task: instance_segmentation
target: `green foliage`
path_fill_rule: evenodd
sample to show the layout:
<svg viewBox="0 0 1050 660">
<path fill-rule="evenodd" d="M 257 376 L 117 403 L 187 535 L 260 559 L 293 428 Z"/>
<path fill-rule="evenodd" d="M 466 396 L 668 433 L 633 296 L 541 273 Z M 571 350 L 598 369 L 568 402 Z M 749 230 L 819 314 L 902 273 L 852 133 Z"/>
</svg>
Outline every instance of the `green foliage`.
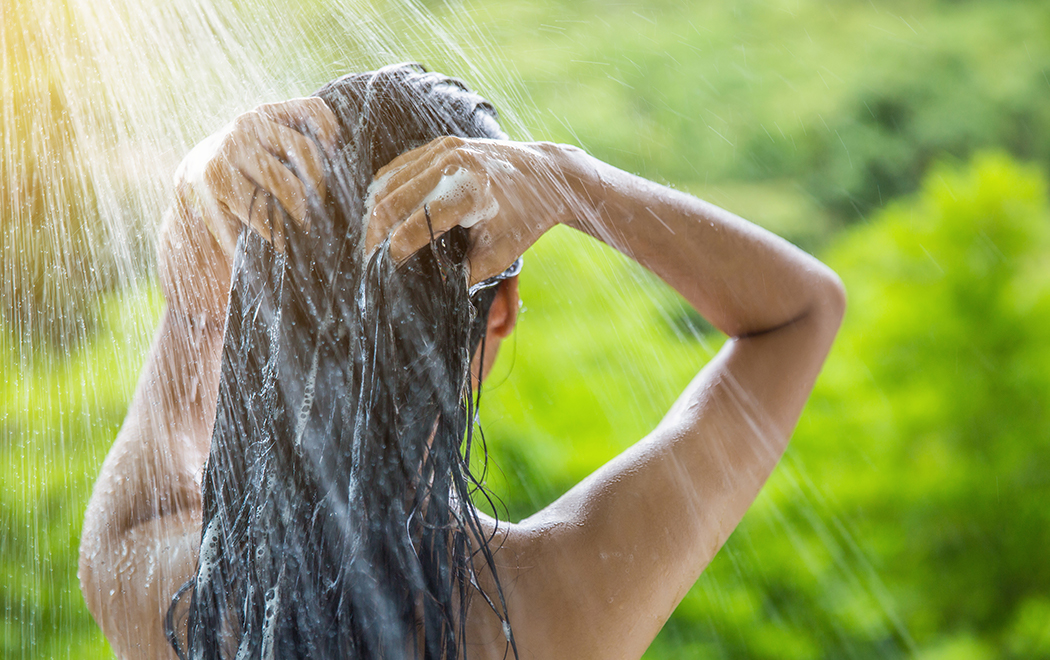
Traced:
<svg viewBox="0 0 1050 660">
<path fill-rule="evenodd" d="M 93 194 L 77 167 L 76 129 L 69 116 L 66 94 L 56 81 L 34 78 L 33 65 L 49 55 L 43 29 L 34 13 L 17 1 L 12 8 L 5 8 L 0 34 L 5 65 L 0 80 L 3 93 L 0 133 L 0 254 L 3 266 L 0 270 L 0 318 L 27 347 L 36 336 L 56 340 L 78 336 L 94 302 L 85 289 L 68 286 L 70 281 L 93 283 L 94 256 L 87 248 L 85 230 L 95 212 Z"/>
<path fill-rule="evenodd" d="M 113 160 L 113 153 L 100 155 L 114 143 L 112 125 L 117 119 L 108 116 L 96 84 L 97 70 L 91 69 L 92 81 L 78 80 L 68 63 L 93 60 L 67 1 L 4 0 L 0 25 L 0 51 L 4 60 L 0 73 L 0 228 L 0 325 L 19 344 L 20 360 L 28 360 L 47 347 L 62 349 L 83 343 L 93 333 L 102 296 L 142 273 L 153 249 L 129 201 L 127 173 L 100 172 L 99 164 Z M 109 123 L 108 145 L 97 126 Z"/>
<path fill-rule="evenodd" d="M 482 418 L 494 469 L 488 482 L 492 490 L 503 498 L 512 520 L 518 520 L 548 503 L 619 451 L 646 435 L 722 340 L 705 334 L 709 327 L 700 323 L 680 298 L 647 272 L 614 251 L 568 229 L 558 228 L 543 238 L 528 254 L 520 285 L 524 307 L 515 332 L 501 350 L 500 358 L 482 393 Z M 498 506 L 495 512 L 506 518 Z"/>
<path fill-rule="evenodd" d="M 500 46 L 496 57 L 475 61 L 489 81 L 516 67 L 525 88 L 482 92 L 514 99 L 503 112 L 520 112 L 533 137 L 578 143 L 613 164 L 701 195 L 812 247 L 828 244 L 839 227 L 854 222 L 826 256 L 846 281 L 852 299 L 848 319 L 786 458 L 748 517 L 682 604 L 647 658 L 1050 658 L 1050 573 L 1040 550 L 1047 546 L 1047 401 L 1050 394 L 1050 239 L 1044 178 L 1032 167 L 985 155 L 965 169 L 932 165 L 948 156 L 960 161 L 987 147 L 1050 168 L 1049 4 L 1041 2 L 820 2 L 813 0 L 720 3 L 477 0 L 468 5 L 432 1 L 432 10 L 471 19 Z M 0 472 L 0 657 L 108 657 L 109 651 L 81 601 L 75 575 L 80 520 L 94 477 L 123 417 L 159 304 L 155 291 L 97 297 L 111 279 L 85 229 L 95 214 L 90 184 L 77 168 L 76 131 L 63 93 L 48 80 L 6 79 L 2 135 L 2 304 L 20 336 L 0 332 L 0 439 L 6 460 Z M 489 481 L 511 519 L 527 516 L 650 429 L 720 341 L 676 296 L 625 259 L 566 230 L 547 236 L 528 257 L 522 284 L 525 312 L 483 394 L 482 412 L 491 457 Z M 317 25 L 302 44 L 324 62 L 369 61 L 368 44 L 340 43 L 327 1 L 300 2 L 300 23 Z M 69 332 L 53 320 L 97 320 L 96 335 L 78 328 L 35 362 L 25 360 L 27 332 Z M 414 27 L 404 47 L 436 67 L 475 81 L 474 71 L 455 70 Z M 18 20 L 5 21 L 3 48 L 42 48 Z M 20 76 L 29 54 L 5 50 L 6 75 Z M 5 4 L 5 18 L 31 15 L 24 0 Z M 394 22 L 399 3 L 379 3 Z"/>
<path fill-rule="evenodd" d="M 0 316 L 27 347 L 37 336 L 57 345 L 85 335 L 85 324 L 93 324 L 94 294 L 107 283 L 102 275 L 107 260 L 97 259 L 91 247 L 90 225 L 97 216 L 93 193 L 76 165 L 78 153 L 63 91 L 54 86 L 44 90 L 16 90 L 13 99 L 4 99 L 6 120 L 0 127 L 0 144 L 9 145 L 0 159 L 0 253 L 4 266 L 0 273 L 0 289 L 4 292 Z M 83 283 L 76 288 L 70 282 Z"/>
<path fill-rule="evenodd" d="M 501 43 L 504 55 L 517 67 L 537 112 L 526 118 L 536 136 L 579 144 L 604 160 L 656 180 L 667 180 L 735 210 L 810 246 L 821 245 L 834 227 L 861 218 L 898 195 L 912 192 L 932 162 L 946 154 L 965 159 L 976 150 L 994 147 L 1050 166 L 1050 86 L 1045 73 L 1050 63 L 1050 4 L 1033 2 L 993 3 L 880 2 L 831 4 L 819 0 L 716 3 L 587 3 L 555 1 L 510 5 L 479 0 L 479 20 Z"/>
<path fill-rule="evenodd" d="M 815 398 L 810 424 L 799 436 L 796 451 L 809 455 L 812 475 L 857 523 L 857 531 L 881 563 L 880 573 L 894 599 L 903 622 L 920 646 L 963 643 L 971 634 L 992 648 L 1013 648 L 1016 657 L 1034 657 L 1047 626 L 1033 635 L 1030 619 L 1050 587 L 1050 572 L 1041 558 L 1050 528 L 1043 503 L 1048 494 L 1047 398 L 1050 393 L 1050 347 L 1044 330 L 1050 317 L 1050 219 L 1044 175 L 999 156 L 983 156 L 964 172 L 941 167 L 926 182 L 919 198 L 890 208 L 869 226 L 852 233 L 829 257 L 851 291 L 851 309 L 842 337 Z"/>
<path fill-rule="evenodd" d="M 14 346 L 0 340 L 0 370 L 5 376 L 0 385 L 0 445 L 5 459 L 0 467 L 0 608 L 4 615 L 0 628 L 0 658 L 103 658 L 112 657 L 81 596 L 76 575 L 81 521 L 96 474 L 122 421 L 153 328 L 159 316 L 160 296 L 154 289 L 107 297 L 97 311 L 100 330 L 85 347 L 62 358 L 54 354 L 28 368 Z"/>
</svg>

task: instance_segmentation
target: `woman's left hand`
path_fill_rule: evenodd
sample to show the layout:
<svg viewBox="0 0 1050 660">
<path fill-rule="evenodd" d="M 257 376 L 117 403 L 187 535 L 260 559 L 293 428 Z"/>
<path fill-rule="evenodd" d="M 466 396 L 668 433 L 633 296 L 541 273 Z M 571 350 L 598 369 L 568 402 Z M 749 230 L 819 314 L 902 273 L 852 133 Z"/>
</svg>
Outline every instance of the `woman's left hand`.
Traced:
<svg viewBox="0 0 1050 660">
<path fill-rule="evenodd" d="M 444 137 L 400 156 L 378 172 L 370 198 L 365 251 L 370 254 L 380 242 L 389 237 L 391 258 L 400 263 L 437 237 L 456 226 L 469 227 L 470 245 L 468 256 L 471 285 L 502 272 L 546 231 L 587 211 L 582 204 L 587 155 L 573 147 L 548 143 L 521 143 L 493 140 Z"/>
</svg>

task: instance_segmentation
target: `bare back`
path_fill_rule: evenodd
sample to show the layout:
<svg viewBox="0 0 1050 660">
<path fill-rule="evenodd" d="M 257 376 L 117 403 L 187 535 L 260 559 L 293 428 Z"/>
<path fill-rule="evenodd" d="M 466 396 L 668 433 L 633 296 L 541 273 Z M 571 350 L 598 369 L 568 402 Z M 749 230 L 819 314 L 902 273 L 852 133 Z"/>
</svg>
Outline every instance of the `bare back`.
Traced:
<svg viewBox="0 0 1050 660">
<path fill-rule="evenodd" d="M 443 139 L 409 153 L 394 163 L 370 217 L 376 238 L 390 236 L 392 249 L 410 255 L 426 241 L 426 229 L 440 232 L 458 223 L 458 209 L 432 206 L 423 218 L 422 201 L 450 165 L 485 173 L 489 192 L 504 212 L 472 228 L 474 282 L 502 269 L 554 224 L 566 224 L 612 246 L 658 275 L 730 338 L 719 354 L 701 370 L 655 430 L 541 511 L 520 523 L 495 525 L 492 545 L 520 658 L 639 658 L 744 515 L 781 456 L 838 329 L 845 305 L 839 280 L 822 264 L 775 236 L 699 199 L 629 175 L 568 146 Z M 161 269 L 169 304 L 124 425 L 105 464 L 86 515 L 79 573 L 87 604 L 120 657 L 170 658 L 173 654 L 163 635 L 163 616 L 175 590 L 194 574 L 200 535 L 200 479 L 214 419 L 222 334 L 223 290 L 230 269 L 206 215 L 174 212 L 167 220 L 160 254 L 189 254 Z M 468 615 L 468 657 L 503 658 L 508 644 L 503 626 L 481 597 L 475 597 Z M 312 100 L 268 107 L 263 116 L 308 115 L 320 126 L 329 120 Z M 517 175 L 500 180 L 490 162 L 507 163 Z M 478 575 L 481 591 L 492 593 L 491 575 Z M 235 130 L 224 138 L 239 145 L 251 140 Z M 281 182 L 263 180 L 269 190 Z"/>
</svg>

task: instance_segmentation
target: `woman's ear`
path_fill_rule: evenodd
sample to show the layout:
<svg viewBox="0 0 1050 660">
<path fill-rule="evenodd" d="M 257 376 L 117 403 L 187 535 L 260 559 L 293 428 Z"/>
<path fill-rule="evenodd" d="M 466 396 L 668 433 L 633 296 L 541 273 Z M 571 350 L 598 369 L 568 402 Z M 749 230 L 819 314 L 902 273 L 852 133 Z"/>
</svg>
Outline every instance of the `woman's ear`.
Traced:
<svg viewBox="0 0 1050 660">
<path fill-rule="evenodd" d="M 475 387 L 489 374 L 495 362 L 501 342 L 513 331 L 516 322 L 519 308 L 518 277 L 514 276 L 503 281 L 499 284 L 497 292 L 489 311 L 485 341 L 484 361 L 482 365 L 481 345 L 479 345 L 472 362 L 471 370 Z"/>
<path fill-rule="evenodd" d="M 518 275 L 503 281 L 498 285 L 497 293 L 488 315 L 487 335 L 488 340 L 500 340 L 508 336 L 513 330 L 516 324 L 519 308 Z"/>
</svg>

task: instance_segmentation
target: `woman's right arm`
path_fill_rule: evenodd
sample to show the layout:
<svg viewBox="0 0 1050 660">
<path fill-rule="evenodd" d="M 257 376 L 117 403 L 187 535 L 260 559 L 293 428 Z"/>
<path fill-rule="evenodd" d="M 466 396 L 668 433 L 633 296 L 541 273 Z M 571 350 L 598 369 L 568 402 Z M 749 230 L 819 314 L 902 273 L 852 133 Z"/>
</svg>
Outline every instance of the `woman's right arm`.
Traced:
<svg viewBox="0 0 1050 660">
<path fill-rule="evenodd" d="M 411 254 L 436 233 L 458 224 L 465 208 L 500 209 L 472 228 L 471 277 L 475 281 L 499 272 L 554 224 L 566 224 L 625 253 L 661 278 L 730 338 L 717 356 L 701 370 L 655 430 L 537 514 L 516 525 L 500 525 L 497 557 L 520 658 L 639 658 L 744 515 L 782 455 L 843 317 L 845 298 L 841 282 L 826 266 L 778 237 L 700 199 L 631 175 L 571 147 L 445 138 L 401 157 L 388 168 L 391 177 L 377 197 L 369 235 L 370 246 L 389 235 L 394 256 Z M 473 189 L 493 199 L 464 195 L 456 207 L 425 201 L 442 179 L 463 169 L 479 182 Z M 495 640 L 495 658 L 502 652 L 499 622 L 492 619 L 483 638 Z M 483 605 L 477 616 L 490 616 Z"/>
<path fill-rule="evenodd" d="M 532 625 L 521 625 L 521 646 L 532 646 L 536 659 L 557 651 L 576 658 L 639 658 L 691 586 L 739 523 L 782 456 L 841 322 L 846 301 L 840 280 L 826 266 L 778 237 L 702 200 L 629 174 L 589 158 L 581 158 L 579 196 L 595 203 L 566 223 L 623 252 L 660 277 L 729 338 L 717 356 L 700 371 L 660 423 L 648 436 L 595 472 L 548 507 L 510 530 L 508 543 L 519 551 L 513 559 L 518 580 L 511 589 L 511 616 L 530 622 L 533 612 L 543 612 Z M 550 604 L 544 610 L 524 608 L 539 602 Z"/>
<path fill-rule="evenodd" d="M 159 277 L 167 305 L 122 428 L 104 463 L 85 515 L 81 540 L 79 576 L 87 605 L 119 657 L 174 658 L 162 625 L 174 592 L 195 574 L 201 526 L 201 478 L 209 450 L 216 409 L 232 253 L 240 227 L 246 224 L 271 239 L 283 230 L 263 212 L 271 194 L 298 223 L 303 221 L 308 195 L 321 193 L 321 153 L 307 133 L 326 146 L 333 144 L 338 130 L 335 118 L 320 99 L 311 98 L 264 106 L 244 115 L 191 151 L 176 174 L 176 205 L 166 214 L 159 241 Z"/>
</svg>

